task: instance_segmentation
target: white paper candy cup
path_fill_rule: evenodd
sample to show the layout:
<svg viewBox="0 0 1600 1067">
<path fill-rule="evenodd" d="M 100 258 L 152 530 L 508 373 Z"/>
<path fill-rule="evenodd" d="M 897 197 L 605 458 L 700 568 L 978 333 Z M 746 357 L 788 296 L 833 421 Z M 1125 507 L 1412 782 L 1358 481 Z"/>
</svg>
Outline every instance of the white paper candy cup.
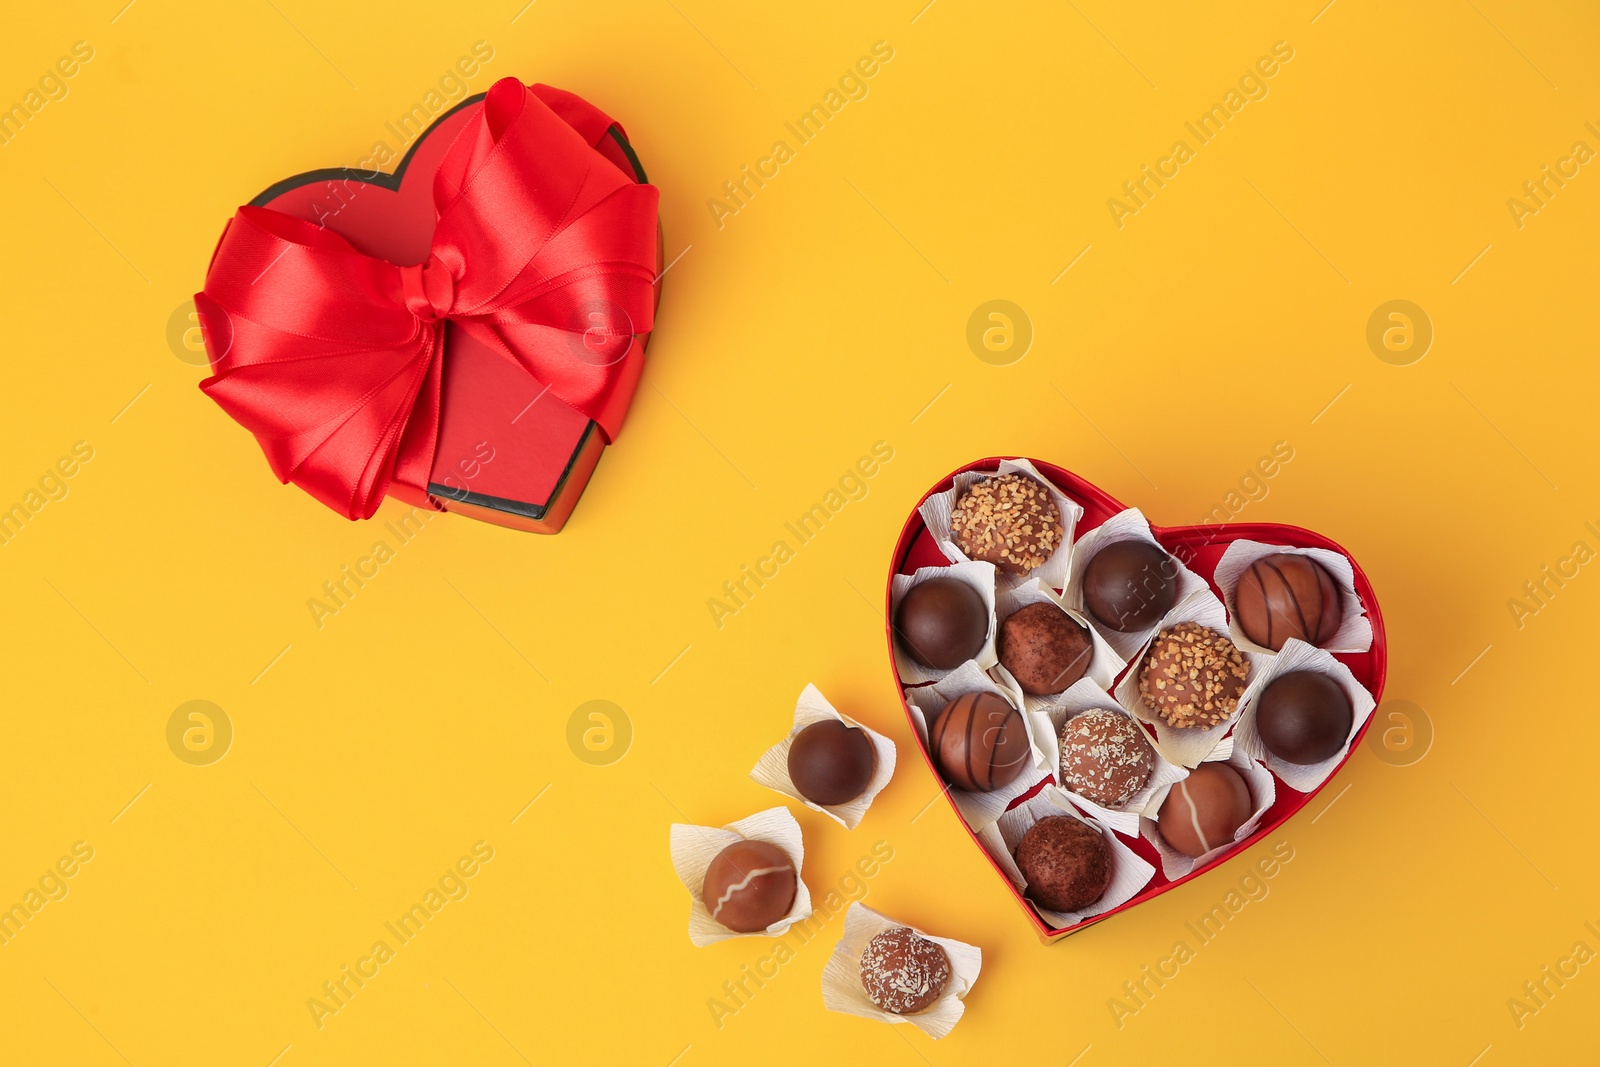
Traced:
<svg viewBox="0 0 1600 1067">
<path fill-rule="evenodd" d="M 689 938 L 695 946 L 700 947 L 731 938 L 783 935 L 796 922 L 812 914 L 810 894 L 801 875 L 804 848 L 801 827 L 786 807 L 774 807 L 720 828 L 675 823 L 671 826 L 670 847 L 674 869 L 690 895 Z M 701 897 L 705 875 L 713 860 L 723 849 L 741 840 L 765 841 L 782 849 L 792 860 L 796 875 L 796 897 L 788 913 L 761 932 L 745 934 L 730 930 L 712 918 Z"/>
<path fill-rule="evenodd" d="M 1112 882 L 1099 900 L 1076 912 L 1058 912 L 1046 909 L 1030 901 L 1042 919 L 1056 930 L 1069 928 L 1087 919 L 1111 910 L 1130 900 L 1152 880 L 1155 868 L 1139 856 L 1102 822 L 1076 811 L 1068 795 L 1054 786 L 1047 786 L 1040 793 L 1005 813 L 995 825 L 987 828 L 979 835 L 987 850 L 1021 892 L 1026 892 L 1027 882 L 1012 855 L 1024 835 L 1035 823 L 1048 816 L 1068 816 L 1093 827 L 1106 839 L 1111 850 Z"/>
<path fill-rule="evenodd" d="M 1055 594 L 1036 578 L 1013 587 L 999 590 L 996 595 L 996 611 L 997 625 L 1022 608 L 1035 603 L 1045 603 L 1061 611 L 1087 631 L 1091 640 L 1091 659 L 1084 677 L 1094 681 L 1101 689 L 1108 689 L 1125 663 L 1098 632 L 1081 614 L 1065 607 Z M 1036 696 L 1023 693 L 1024 710 L 1031 711 L 1045 707 L 1057 699 L 1058 695 Z M 997 663 L 992 670 L 1006 682 L 1021 692 L 1021 687 L 1004 666 Z M 995 632 L 997 659 L 998 655 L 998 627 Z"/>
<path fill-rule="evenodd" d="M 1099 551 L 1114 543 L 1135 540 L 1151 544 L 1166 551 L 1155 539 L 1145 518 L 1137 508 L 1128 508 L 1116 514 L 1094 529 L 1085 533 L 1074 545 L 1070 570 L 1061 601 L 1089 621 L 1124 662 L 1130 662 L 1159 629 L 1160 624 L 1143 630 L 1125 633 L 1103 625 L 1088 611 L 1082 595 L 1083 570 Z M 1209 589 L 1207 582 L 1169 553 L 1167 554 L 1178 571 L 1174 607 L 1191 596 Z"/>
<path fill-rule="evenodd" d="M 964 581 L 978 591 L 984 602 L 988 616 L 988 629 L 984 643 L 974 658 L 981 668 L 987 669 L 996 663 L 996 568 L 990 563 L 968 561 L 953 566 L 921 568 L 911 575 L 894 575 L 891 582 L 890 620 L 892 625 L 904 596 L 912 587 L 934 578 L 947 577 Z M 892 644 L 897 676 L 905 683 L 920 683 L 939 680 L 947 675 L 948 671 L 927 667 L 913 659 L 903 651 L 898 634 Z"/>
<path fill-rule="evenodd" d="M 800 801 L 813 810 L 823 812 L 848 829 L 854 829 L 860 822 L 875 797 L 891 781 L 896 763 L 896 748 L 891 740 L 835 710 L 814 684 L 808 684 L 797 701 L 792 729 L 784 739 L 765 753 L 750 773 L 750 777 L 758 783 Z M 873 745 L 877 758 L 876 769 L 865 791 L 853 800 L 841 805 L 821 806 L 805 798 L 794 785 L 788 770 L 789 751 L 796 736 L 807 727 L 824 720 L 833 720 L 863 730 Z"/>
<path fill-rule="evenodd" d="M 1154 817 L 1173 786 L 1169 786 L 1152 801 L 1151 816 L 1141 818 L 1141 835 L 1151 842 L 1160 854 L 1162 873 L 1170 880 L 1181 878 L 1233 848 L 1255 831 L 1265 813 L 1273 804 L 1276 794 L 1275 780 L 1266 768 L 1235 748 L 1225 759 L 1206 762 L 1224 762 L 1238 771 L 1245 780 L 1253 801 L 1252 814 L 1237 830 L 1230 841 L 1193 859 L 1171 848 L 1161 835 Z"/>
<path fill-rule="evenodd" d="M 1021 713 L 1022 700 L 1021 693 L 990 677 L 970 661 L 934 685 L 906 690 L 906 697 L 917 734 L 929 753 L 934 753 L 928 741 L 930 727 L 951 701 L 966 693 L 987 692 L 1002 696 L 1020 712 L 1029 736 L 1030 756 L 1022 772 L 1006 787 L 986 793 L 970 792 L 949 786 L 949 793 L 963 819 L 972 830 L 976 831 L 995 822 L 1010 803 L 1033 788 L 1048 772 L 1039 735 L 1041 728 L 1036 717 Z"/>
<path fill-rule="evenodd" d="M 1141 649 L 1115 690 L 1117 701 L 1138 719 L 1154 727 L 1157 736 L 1156 745 L 1171 763 L 1192 768 L 1208 758 L 1238 717 L 1238 707 L 1228 718 L 1212 727 L 1171 728 L 1143 699 L 1139 690 L 1138 677 L 1146 649 Z M 1223 634 L 1227 633 L 1225 612 L 1221 603 L 1208 589 L 1177 604 L 1161 622 L 1152 637 L 1161 631 L 1183 622 L 1194 622 Z M 1263 657 L 1241 649 L 1248 668 L 1246 687 L 1260 668 Z"/>
<path fill-rule="evenodd" d="M 1144 813 L 1155 795 L 1186 775 L 1186 771 L 1167 760 L 1152 742 L 1155 760 L 1151 775 L 1145 786 L 1118 809 L 1106 808 L 1071 789 L 1061 778 L 1059 737 L 1062 725 L 1075 714 L 1092 709 L 1101 709 L 1127 716 L 1127 712 L 1102 688 L 1086 677 L 1043 708 L 1030 713 L 1043 718 L 1048 725 L 1044 747 L 1056 783 L 1075 805 L 1112 829 L 1130 836 L 1139 835 L 1139 816 Z"/>
<path fill-rule="evenodd" d="M 1305 555 L 1323 566 L 1333 578 L 1341 593 L 1342 620 L 1339 629 L 1319 647 L 1332 652 L 1363 652 L 1371 648 L 1373 634 L 1371 623 L 1354 585 L 1354 569 L 1346 555 L 1326 549 L 1280 546 L 1239 539 L 1228 546 L 1217 565 L 1214 578 L 1228 609 L 1232 639 L 1242 649 L 1273 656 L 1273 651 L 1249 640 L 1237 624 L 1234 599 L 1240 580 L 1252 564 L 1263 557 L 1275 554 Z"/>
<path fill-rule="evenodd" d="M 1002 460 L 995 471 L 969 471 L 955 476 L 951 489 L 927 498 L 919 508 L 926 527 L 947 558 L 954 562 L 965 562 L 970 559 L 954 544 L 951 533 L 951 517 L 957 498 L 973 484 L 991 475 L 1013 473 L 1031 477 L 1047 488 L 1060 513 L 1063 529 L 1062 542 L 1044 564 L 1025 575 L 999 574 L 998 581 L 1001 586 L 1015 585 L 1034 577 L 1053 589 L 1059 589 L 1065 584 L 1076 525 L 1085 510 L 1045 477 L 1026 459 Z"/>
<path fill-rule="evenodd" d="M 879 933 L 910 925 L 892 920 L 858 902 L 853 902 L 847 911 L 841 938 L 822 973 L 822 994 L 824 1006 L 829 1010 L 895 1024 L 911 1024 L 936 1041 L 949 1033 L 965 1012 L 963 1000 L 977 980 L 982 964 L 981 949 L 963 942 L 932 935 L 910 926 L 917 935 L 942 946 L 950 963 L 951 975 L 942 994 L 934 1004 L 920 1013 L 901 1015 L 883 1011 L 867 996 L 860 978 L 860 959 L 868 943 Z"/>
<path fill-rule="evenodd" d="M 1375 699 L 1355 678 L 1346 666 L 1324 650 L 1292 638 L 1278 654 L 1269 660 L 1242 696 L 1240 715 L 1233 736 L 1237 748 L 1250 758 L 1261 761 L 1288 786 L 1300 792 L 1311 792 L 1327 780 L 1345 757 L 1354 739 L 1375 709 Z M 1353 713 L 1352 725 L 1343 745 L 1337 754 L 1317 764 L 1299 765 L 1287 762 L 1270 753 L 1262 742 L 1256 725 L 1257 711 L 1261 694 L 1275 678 L 1294 671 L 1313 671 L 1327 675 L 1343 688 L 1350 700 Z"/>
</svg>

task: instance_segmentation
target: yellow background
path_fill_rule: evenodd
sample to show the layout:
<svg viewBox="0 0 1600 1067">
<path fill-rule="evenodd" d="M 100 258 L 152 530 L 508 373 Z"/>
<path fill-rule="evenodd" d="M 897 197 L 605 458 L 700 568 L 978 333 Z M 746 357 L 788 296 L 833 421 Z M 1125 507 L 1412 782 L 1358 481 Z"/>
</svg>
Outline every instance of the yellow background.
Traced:
<svg viewBox="0 0 1600 1067">
<path fill-rule="evenodd" d="M 16 7 L 0 40 L 0 104 L 19 100 L 76 40 L 96 54 L 0 153 L 7 375 L 0 397 L 0 506 L 19 501 L 77 440 L 95 455 L 0 553 L 5 646 L 0 903 L 17 901 L 79 840 L 95 855 L 0 953 L 0 1061 L 88 1064 L 615 1063 L 1135 1063 L 1185 1051 L 1212 1062 L 1551 1063 L 1592 1056 L 1600 967 L 1586 966 L 1519 1027 L 1506 1003 L 1583 941 L 1599 950 L 1600 866 L 1592 847 L 1593 628 L 1600 583 L 1585 567 L 1519 628 L 1507 601 L 1595 533 L 1600 487 L 1593 465 L 1599 176 L 1592 162 L 1519 230 L 1505 202 L 1600 124 L 1594 6 L 1467 0 L 1420 4 L 1029 5 L 1026 11 L 952 0 L 769 6 L 669 0 L 620 5 L 356 3 L 105 1 Z M 1037 455 L 1074 469 L 1165 525 L 1197 521 L 1281 440 L 1296 454 L 1239 518 L 1309 525 L 1341 541 L 1372 576 L 1390 630 L 1390 698 L 1413 702 L 1435 733 L 1427 754 L 1382 752 L 1381 723 L 1332 788 L 1277 833 L 1295 859 L 1138 1013 L 1115 1023 L 1107 1003 L 1239 882 L 1243 860 L 1053 947 L 1043 947 L 942 804 L 906 729 L 886 663 L 880 603 L 892 544 L 913 502 L 949 468 L 990 453 Z M 195 388 L 203 374 L 166 341 L 232 207 L 283 175 L 357 160 L 479 39 L 495 50 L 471 89 L 508 74 L 578 90 L 623 121 L 660 191 L 670 269 L 649 371 L 628 424 L 563 534 L 548 539 L 441 516 L 319 631 L 305 603 L 382 536 L 273 481 L 253 441 Z M 666 845 L 672 821 L 721 825 L 783 800 L 745 778 L 808 682 L 900 744 L 901 770 L 854 833 L 804 809 L 806 879 L 820 895 L 879 840 L 895 850 L 866 893 L 871 907 L 984 949 L 983 973 L 947 1040 L 823 1011 L 818 982 L 841 918 L 719 1028 L 706 1003 L 769 949 L 751 938 L 694 950 Z M 469 888 L 319 1030 L 305 1005 L 480 839 L 496 850 Z M 705 604 L 880 439 L 894 460 L 738 614 L 717 629 Z M 1105 204 L 1281 40 L 1295 52 L 1249 105 L 1120 230 Z M 895 54 L 815 140 L 719 229 L 707 204 L 881 39 Z M 964 340 L 969 314 L 991 298 L 1025 308 L 1036 334 L 1026 358 L 1002 368 L 978 360 Z M 1425 308 L 1437 337 L 1420 363 L 1389 366 L 1364 341 L 1368 315 L 1396 297 Z M 567 717 L 590 699 L 615 701 L 633 723 L 632 749 L 609 767 L 580 762 L 566 742 Z M 219 704 L 236 731 L 225 759 L 190 767 L 166 746 L 167 719 L 191 698 Z"/>
</svg>

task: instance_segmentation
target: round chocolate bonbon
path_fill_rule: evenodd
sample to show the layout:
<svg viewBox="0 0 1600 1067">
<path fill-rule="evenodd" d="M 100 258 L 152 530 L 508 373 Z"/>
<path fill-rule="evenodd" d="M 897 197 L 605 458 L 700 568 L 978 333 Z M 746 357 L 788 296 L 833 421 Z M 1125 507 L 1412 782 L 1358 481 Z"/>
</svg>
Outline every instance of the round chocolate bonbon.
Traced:
<svg viewBox="0 0 1600 1067">
<path fill-rule="evenodd" d="M 1248 787 L 1242 776 L 1232 767 L 1224 763 L 1212 762 L 1202 764 L 1173 786 L 1158 811 L 1157 822 L 1161 835 L 1172 848 L 1190 857 L 1198 857 L 1220 846 L 1230 843 L 1239 827 L 1251 816 L 1252 802 Z"/>
<path fill-rule="evenodd" d="M 1032 695 L 1052 695 L 1064 691 L 1084 676 L 1092 659 L 1093 647 L 1089 631 L 1053 603 L 1035 602 L 1022 607 L 1000 623 L 997 639 L 998 660 L 1012 675 L 1025 693 Z"/>
<path fill-rule="evenodd" d="M 1326 673 L 1308 670 L 1287 672 L 1273 679 L 1256 699 L 1255 722 L 1258 735 L 1269 752 L 1287 762 L 1299 765 L 1316 764 L 1333 757 L 1343 748 L 1353 724 L 1354 713 L 1347 690 Z"/>
<path fill-rule="evenodd" d="M 1065 532 L 1060 513 L 1048 489 L 1033 478 L 1014 473 L 987 476 L 970 485 L 956 501 L 951 516 L 951 533 L 953 541 L 969 559 L 987 561 L 1007 573 L 1024 574 L 1044 564 L 1063 543 Z"/>
<path fill-rule="evenodd" d="M 932 577 L 909 588 L 901 598 L 895 616 L 895 634 L 898 644 L 905 653 L 923 666 L 939 670 L 952 669 L 975 657 L 983 647 L 989 628 L 989 612 L 979 591 L 969 583 L 953 577 Z"/>
<path fill-rule="evenodd" d="M 1241 576 L 1234 593 L 1234 612 L 1241 631 L 1254 643 L 1279 652 L 1290 638 L 1319 646 L 1333 637 L 1342 622 L 1340 590 L 1330 573 L 1311 557 L 1302 554 L 1280 553 L 1258 558 Z"/>
<path fill-rule="evenodd" d="M 792 740 L 787 758 L 789 776 L 797 791 L 808 800 L 822 806 L 840 805 L 854 800 L 866 790 L 876 769 L 877 757 L 873 743 L 866 731 L 835 719 L 822 719 L 801 730 Z"/>
<path fill-rule="evenodd" d="M 1118 632 L 1135 632 L 1156 625 L 1175 604 L 1177 589 L 1178 566 L 1160 547 L 1147 541 L 1134 539 L 1115 542 L 1104 547 L 1091 558 L 1085 568 L 1081 584 L 1085 606 L 1097 621 Z"/>
<path fill-rule="evenodd" d="M 1145 703 L 1169 725 L 1180 729 L 1212 727 L 1224 721 L 1234 713 L 1248 674 L 1248 661 L 1226 636 L 1194 622 L 1183 622 L 1160 631 L 1143 660 L 1138 677 L 1139 692 Z"/>
<path fill-rule="evenodd" d="M 951 966 L 947 955 L 941 946 L 904 926 L 877 933 L 868 943 L 861 956 L 859 970 L 862 985 L 869 998 L 882 1010 L 899 1015 L 920 1013 L 933 1005 L 942 994 L 951 976 Z"/>
<path fill-rule="evenodd" d="M 1145 787 L 1154 769 L 1156 757 L 1143 729 L 1128 716 L 1108 709 L 1090 709 L 1072 716 L 1063 723 L 1059 737 L 1061 782 L 1065 788 L 1103 807 L 1119 808 Z"/>
<path fill-rule="evenodd" d="M 941 775 L 953 786 L 970 792 L 984 792 L 1004 788 L 1018 777 L 1030 759 L 1031 751 L 1026 725 L 1021 715 L 1005 698 L 990 692 L 974 692 L 958 696 L 939 714 L 930 733 L 929 746 Z"/>
<path fill-rule="evenodd" d="M 706 872 L 702 888 L 702 900 L 713 919 L 732 931 L 746 933 L 763 931 L 788 913 L 796 897 L 797 873 L 792 860 L 780 847 L 765 841 L 746 839 L 729 845 L 714 857 Z"/>
<path fill-rule="evenodd" d="M 1052 911 L 1073 912 L 1090 906 L 1104 895 L 1112 880 L 1112 851 L 1098 829 L 1076 818 L 1065 816 L 1045 816 L 1027 830 L 1012 854 L 1027 884 L 1026 896 L 1041 907 Z"/>
</svg>

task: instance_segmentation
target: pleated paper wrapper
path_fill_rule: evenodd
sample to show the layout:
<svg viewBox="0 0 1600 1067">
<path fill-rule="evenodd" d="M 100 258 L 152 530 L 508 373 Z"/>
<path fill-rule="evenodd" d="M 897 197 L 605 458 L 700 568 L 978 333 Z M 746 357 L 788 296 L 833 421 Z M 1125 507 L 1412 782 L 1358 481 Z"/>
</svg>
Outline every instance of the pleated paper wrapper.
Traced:
<svg viewBox="0 0 1600 1067">
<path fill-rule="evenodd" d="M 1160 855 L 1162 872 L 1171 881 L 1185 876 L 1197 868 L 1234 849 L 1258 827 L 1262 817 L 1275 800 L 1276 788 L 1271 772 L 1230 744 L 1217 750 L 1217 754 L 1227 751 L 1227 758 L 1208 762 L 1224 762 L 1239 772 L 1247 784 L 1253 803 L 1252 814 L 1238 829 L 1228 842 L 1196 858 L 1191 858 L 1171 848 L 1161 836 L 1156 820 L 1152 817 L 1141 817 L 1141 835 L 1151 842 Z M 1158 812 L 1172 786 L 1168 786 L 1152 802 L 1151 811 Z"/>
<path fill-rule="evenodd" d="M 978 947 L 951 939 L 933 935 L 904 923 L 897 922 L 855 901 L 847 910 L 842 936 L 822 973 L 822 997 L 826 1009 L 894 1024 L 911 1024 L 936 1041 L 949 1033 L 963 1015 L 965 997 L 977 980 L 982 965 L 982 953 Z M 879 933 L 907 926 L 920 936 L 943 947 L 950 964 L 951 974 L 944 991 L 935 1003 L 920 1013 L 903 1015 L 882 1011 L 867 995 L 860 979 L 860 959 L 870 940 Z"/>
<path fill-rule="evenodd" d="M 1277 655 L 1272 657 L 1246 690 L 1241 700 L 1241 712 L 1233 735 L 1236 746 L 1248 756 L 1263 763 L 1291 788 L 1307 794 L 1327 781 L 1348 753 L 1352 742 L 1375 708 L 1374 698 L 1355 678 L 1348 668 L 1327 651 L 1292 638 Z M 1262 692 L 1276 677 L 1295 671 L 1313 671 L 1327 675 L 1340 685 L 1350 699 L 1353 713 L 1350 731 L 1338 753 L 1316 764 L 1300 765 L 1287 762 L 1272 754 L 1261 741 L 1256 722 L 1256 714 Z"/>
<path fill-rule="evenodd" d="M 1082 596 L 1083 571 L 1099 551 L 1112 544 L 1130 540 L 1142 541 L 1167 551 L 1153 536 L 1147 520 L 1138 508 L 1127 508 L 1111 517 L 1099 526 L 1083 535 L 1072 548 L 1070 573 L 1064 587 L 1062 602 L 1082 614 L 1124 662 L 1134 662 L 1140 650 L 1154 637 L 1160 625 L 1125 633 L 1104 625 L 1089 612 Z M 1210 588 L 1206 581 L 1168 553 L 1177 569 L 1177 583 L 1174 602 L 1175 607 L 1191 596 Z"/>
<path fill-rule="evenodd" d="M 1276 554 L 1304 555 L 1322 565 L 1333 578 L 1341 593 L 1342 622 L 1334 635 L 1319 646 L 1331 652 L 1365 652 L 1371 648 L 1373 637 L 1371 622 L 1355 589 L 1353 566 L 1346 556 L 1328 549 L 1280 546 L 1239 539 L 1230 544 L 1217 564 L 1214 576 L 1217 588 L 1221 590 L 1230 618 L 1230 633 L 1236 645 L 1244 650 L 1272 656 L 1272 650 L 1250 641 L 1238 626 L 1234 602 L 1235 592 L 1242 577 L 1252 564 L 1263 557 Z"/>
<path fill-rule="evenodd" d="M 996 663 L 996 568 L 990 563 L 969 561 L 951 566 L 921 568 L 911 575 L 894 575 L 891 585 L 890 623 L 897 618 L 900 602 L 911 588 L 933 578 L 946 577 L 961 580 L 974 587 L 981 595 L 988 613 L 988 629 L 984 643 L 974 658 L 981 668 L 987 669 Z M 897 626 L 896 635 L 893 645 L 896 672 L 903 683 L 923 683 L 943 679 L 950 671 L 925 666 L 903 652 Z"/>
<path fill-rule="evenodd" d="M 1045 477 L 1026 459 L 1002 460 L 995 471 L 968 471 L 955 476 L 951 489 L 927 498 L 918 509 L 928 531 L 948 559 L 954 562 L 967 562 L 969 558 L 953 541 L 951 532 L 952 514 L 957 499 L 971 485 L 989 476 L 1012 473 L 1028 476 L 1046 487 L 1060 514 L 1063 531 L 1062 542 L 1045 563 L 1024 575 L 999 574 L 996 581 L 1003 586 L 1015 585 L 1032 578 L 1038 579 L 1052 589 L 1061 589 L 1066 581 L 1076 524 L 1083 517 L 1084 509 Z"/>
<path fill-rule="evenodd" d="M 800 826 L 786 807 L 776 807 L 762 811 L 721 828 L 682 824 L 671 825 L 670 846 L 673 865 L 680 880 L 689 892 L 691 903 L 688 930 L 691 942 L 698 948 L 731 938 L 781 936 L 796 922 L 812 914 L 810 894 L 801 875 L 803 860 L 803 840 Z M 779 847 L 790 857 L 796 871 L 796 897 L 788 913 L 761 932 L 741 933 L 730 930 L 712 918 L 701 897 L 705 875 L 713 859 L 724 849 L 741 840 L 764 841 Z"/>
<path fill-rule="evenodd" d="M 792 729 L 788 735 L 764 754 L 750 773 L 750 777 L 758 783 L 795 799 L 813 810 L 822 812 L 852 831 L 858 825 L 876 796 L 891 781 L 896 764 L 896 748 L 891 740 L 837 711 L 813 684 L 808 684 L 796 704 Z M 795 737 L 807 727 L 824 720 L 834 720 L 862 730 L 872 743 L 877 757 L 877 766 L 865 792 L 846 804 L 827 806 L 819 805 L 805 798 L 794 785 L 788 770 L 788 756 Z"/>
<path fill-rule="evenodd" d="M 1107 690 L 1125 663 L 1099 633 L 1081 614 L 1065 607 L 1057 596 L 1041 582 L 1035 579 L 1014 587 L 998 591 L 996 595 L 996 611 L 997 625 L 1022 608 L 1034 603 L 1045 603 L 1063 612 L 1091 636 L 1091 659 L 1084 677 L 1092 680 Z M 1059 694 L 1039 696 L 1023 693 L 1024 711 L 1032 711 L 1045 707 L 1058 698 Z M 1022 693 L 1021 687 L 1007 669 L 997 662 L 992 669 L 1004 681 Z M 998 627 L 996 633 L 996 654 L 998 658 Z"/>
</svg>

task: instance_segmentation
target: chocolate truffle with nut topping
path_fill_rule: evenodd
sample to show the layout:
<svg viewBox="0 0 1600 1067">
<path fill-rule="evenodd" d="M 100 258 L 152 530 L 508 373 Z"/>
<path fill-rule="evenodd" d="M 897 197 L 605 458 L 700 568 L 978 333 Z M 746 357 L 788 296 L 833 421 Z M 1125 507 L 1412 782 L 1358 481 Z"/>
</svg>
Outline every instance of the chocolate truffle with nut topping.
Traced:
<svg viewBox="0 0 1600 1067">
<path fill-rule="evenodd" d="M 1065 532 L 1059 511 L 1047 488 L 1031 477 L 1009 473 L 985 477 L 972 484 L 956 501 L 951 517 L 951 539 L 971 559 L 989 562 L 1007 573 L 1025 574 L 1043 565 L 1063 542 Z"/>
<path fill-rule="evenodd" d="M 1182 622 L 1160 631 L 1144 658 L 1138 678 L 1139 692 L 1145 703 L 1169 725 L 1176 728 L 1208 728 L 1223 722 L 1234 713 L 1250 668 L 1243 654 L 1225 635 L 1193 622 Z"/>
</svg>

